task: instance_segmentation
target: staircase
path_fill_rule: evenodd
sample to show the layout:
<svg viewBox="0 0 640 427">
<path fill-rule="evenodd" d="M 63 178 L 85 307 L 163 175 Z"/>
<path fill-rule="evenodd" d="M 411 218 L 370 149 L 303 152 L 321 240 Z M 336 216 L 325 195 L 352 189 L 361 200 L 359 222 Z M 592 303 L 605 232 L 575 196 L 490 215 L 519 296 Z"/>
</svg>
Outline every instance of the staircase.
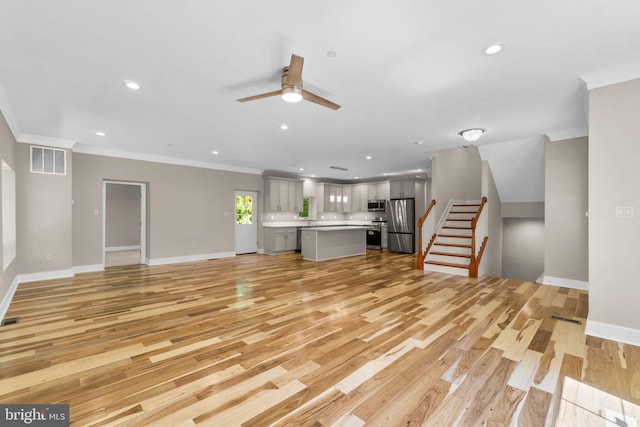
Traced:
<svg viewBox="0 0 640 427">
<path fill-rule="evenodd" d="M 477 277 L 477 268 L 488 238 L 484 238 L 478 255 L 474 258 L 475 234 L 476 222 L 486 199 L 481 202 L 468 202 L 452 204 L 442 224 L 434 236 L 431 248 L 426 255 L 423 269 L 471 277 Z"/>
</svg>

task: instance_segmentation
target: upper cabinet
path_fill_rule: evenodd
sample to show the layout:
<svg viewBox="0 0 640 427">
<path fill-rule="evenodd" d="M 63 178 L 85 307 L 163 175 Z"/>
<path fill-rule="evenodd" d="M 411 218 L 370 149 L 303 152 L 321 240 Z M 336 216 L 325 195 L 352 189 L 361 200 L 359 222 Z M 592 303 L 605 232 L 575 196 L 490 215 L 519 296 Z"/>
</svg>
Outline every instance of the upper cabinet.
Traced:
<svg viewBox="0 0 640 427">
<path fill-rule="evenodd" d="M 394 180 L 390 181 L 390 198 L 415 198 L 415 187 L 416 181 L 413 179 L 406 179 L 402 180 Z"/>
<path fill-rule="evenodd" d="M 265 210 L 269 212 L 292 212 L 297 213 L 303 210 L 303 181 L 271 177 L 265 177 Z"/>
<path fill-rule="evenodd" d="M 351 212 L 368 212 L 368 184 L 355 184 L 351 186 Z"/>
<path fill-rule="evenodd" d="M 389 181 L 384 182 L 353 184 L 344 184 L 322 183 L 318 183 L 318 212 L 341 212 L 345 213 L 368 212 L 368 199 L 385 200 L 389 199 Z"/>
<path fill-rule="evenodd" d="M 368 184 L 368 200 L 389 200 L 389 181 L 384 181 L 382 182 L 376 182 Z"/>
<path fill-rule="evenodd" d="M 323 212 L 348 212 L 351 204 L 351 187 L 339 184 L 322 183 L 318 186 L 322 195 L 320 207 L 318 207 L 318 211 Z"/>
</svg>

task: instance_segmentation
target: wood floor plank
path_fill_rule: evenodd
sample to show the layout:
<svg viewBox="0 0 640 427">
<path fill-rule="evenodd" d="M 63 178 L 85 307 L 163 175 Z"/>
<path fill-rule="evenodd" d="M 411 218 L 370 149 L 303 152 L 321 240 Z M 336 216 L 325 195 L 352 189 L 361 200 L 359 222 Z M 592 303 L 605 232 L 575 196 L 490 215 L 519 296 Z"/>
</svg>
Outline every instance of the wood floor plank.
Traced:
<svg viewBox="0 0 640 427">
<path fill-rule="evenodd" d="M 416 270 L 414 256 L 370 250 L 363 256 L 320 262 L 303 261 L 298 253 L 273 256 L 255 254 L 174 265 L 113 267 L 101 272 L 79 274 L 70 278 L 20 284 L 6 315 L 20 317 L 20 322 L 0 328 L 0 403 L 69 403 L 72 426 L 148 425 L 152 426 L 239 425 L 312 426 L 509 425 L 551 425 L 554 411 L 566 418 L 587 416 L 577 410 L 557 405 L 568 378 L 590 388 L 586 399 L 609 403 L 614 395 L 633 412 L 640 400 L 640 348 L 584 334 L 589 295 L 584 291 L 497 277 L 470 278 Z M 552 315 L 578 320 L 581 325 L 557 320 Z M 608 397 L 595 398 L 596 389 L 608 393 Z"/>
</svg>

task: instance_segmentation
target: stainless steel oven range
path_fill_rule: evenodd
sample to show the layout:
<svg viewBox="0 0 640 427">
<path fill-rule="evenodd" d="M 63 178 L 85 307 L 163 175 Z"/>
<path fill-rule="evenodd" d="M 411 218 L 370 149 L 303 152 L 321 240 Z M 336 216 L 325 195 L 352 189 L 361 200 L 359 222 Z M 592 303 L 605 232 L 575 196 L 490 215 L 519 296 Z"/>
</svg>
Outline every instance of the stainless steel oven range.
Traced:
<svg viewBox="0 0 640 427">
<path fill-rule="evenodd" d="M 366 241 L 368 249 L 372 249 L 383 250 L 383 229 L 387 224 L 386 218 L 380 217 L 376 218 L 372 218 L 372 222 L 371 226 L 367 230 L 367 237 Z"/>
</svg>

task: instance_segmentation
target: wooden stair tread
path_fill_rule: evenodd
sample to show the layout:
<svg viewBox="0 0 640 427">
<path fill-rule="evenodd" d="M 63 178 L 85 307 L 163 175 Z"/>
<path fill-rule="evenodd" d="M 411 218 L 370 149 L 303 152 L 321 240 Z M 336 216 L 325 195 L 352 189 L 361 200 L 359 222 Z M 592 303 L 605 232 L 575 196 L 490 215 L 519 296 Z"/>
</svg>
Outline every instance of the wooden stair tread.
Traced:
<svg viewBox="0 0 640 427">
<path fill-rule="evenodd" d="M 472 255 L 468 254 L 461 254 L 445 252 L 433 251 L 432 251 L 428 254 L 432 255 L 449 256 L 454 257 L 469 258 L 470 260 L 471 256 Z"/>
<path fill-rule="evenodd" d="M 441 227 L 444 229 L 458 229 L 467 230 L 471 230 L 471 227 L 458 227 L 446 226 Z"/>
<path fill-rule="evenodd" d="M 476 211 L 451 211 L 448 213 L 453 214 L 475 214 L 478 212 Z"/>
<path fill-rule="evenodd" d="M 427 261 L 424 263 L 428 264 L 444 266 L 458 268 L 465 269 L 469 270 L 469 266 L 461 264 L 444 262 L 436 261 Z"/>
<path fill-rule="evenodd" d="M 446 221 L 460 221 L 458 222 L 464 221 L 469 222 L 473 220 L 472 218 L 466 219 L 449 218 L 447 218 Z"/>
<path fill-rule="evenodd" d="M 480 204 L 453 204 L 452 207 L 470 207 L 474 206 L 476 207 L 480 207 Z"/>
<path fill-rule="evenodd" d="M 452 247 L 463 248 L 467 248 L 471 249 L 471 245 L 454 244 L 450 243 L 440 243 L 436 242 L 435 241 L 434 246 L 443 246 Z"/>
<path fill-rule="evenodd" d="M 444 234 L 438 234 L 437 237 L 455 238 L 458 238 L 471 239 L 471 236 L 458 235 Z"/>
</svg>

